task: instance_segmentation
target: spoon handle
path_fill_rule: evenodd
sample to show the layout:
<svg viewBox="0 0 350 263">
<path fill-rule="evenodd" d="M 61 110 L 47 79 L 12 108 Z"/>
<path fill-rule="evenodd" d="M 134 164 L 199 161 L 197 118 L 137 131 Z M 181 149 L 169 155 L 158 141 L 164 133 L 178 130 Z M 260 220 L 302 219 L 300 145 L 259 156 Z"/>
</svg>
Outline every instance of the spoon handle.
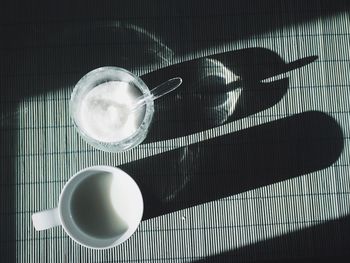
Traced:
<svg viewBox="0 0 350 263">
<path fill-rule="evenodd" d="M 183 80 L 179 77 L 177 77 L 168 80 L 161 84 L 151 90 L 151 95 L 153 100 L 157 99 L 161 97 L 174 90 L 181 85 L 182 81 Z"/>
<path fill-rule="evenodd" d="M 150 95 L 143 95 L 137 98 L 136 102 L 134 104 L 131 108 L 132 109 L 129 110 L 134 111 L 138 110 L 141 106 L 145 105 L 147 100 L 152 99 L 150 100 L 155 100 L 161 97 L 174 90 L 181 85 L 182 81 L 183 80 L 179 77 L 175 77 L 175 78 L 170 79 L 152 89 L 150 92 Z"/>
</svg>

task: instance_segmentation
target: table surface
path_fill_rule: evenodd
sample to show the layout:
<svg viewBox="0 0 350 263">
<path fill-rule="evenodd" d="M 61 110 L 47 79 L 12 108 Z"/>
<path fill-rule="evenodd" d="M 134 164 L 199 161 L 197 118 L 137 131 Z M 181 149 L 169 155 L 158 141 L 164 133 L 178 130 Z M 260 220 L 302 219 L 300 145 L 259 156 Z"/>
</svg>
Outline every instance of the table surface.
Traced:
<svg viewBox="0 0 350 263">
<path fill-rule="evenodd" d="M 210 262 L 299 260 L 343 260 L 349 258 L 350 200 L 349 146 L 350 88 L 350 6 L 344 1 L 293 1 L 286 3 L 252 0 L 212 2 L 182 1 L 162 3 L 156 1 L 135 5 L 112 3 L 104 6 L 89 2 L 83 6 L 76 4 L 57 6 L 25 6 L 13 16 L 9 9 L 4 8 L 0 28 L 3 37 L 0 46 L 0 111 L 1 115 L 0 190 L 0 255 L 7 262 Z M 174 93 L 156 103 L 156 111 L 149 135 L 142 145 L 122 153 L 105 153 L 90 146 L 76 133 L 69 116 L 69 98 L 75 83 L 90 70 L 106 65 L 123 67 L 142 77 L 149 87 L 178 74 L 184 79 L 183 85 Z M 143 219 L 136 233 L 122 245 L 108 250 L 91 250 L 74 243 L 60 227 L 36 233 L 30 218 L 34 212 L 56 206 L 63 184 L 78 171 L 91 165 L 108 165 L 121 167 L 137 181 L 144 196 L 145 210 Z"/>
</svg>

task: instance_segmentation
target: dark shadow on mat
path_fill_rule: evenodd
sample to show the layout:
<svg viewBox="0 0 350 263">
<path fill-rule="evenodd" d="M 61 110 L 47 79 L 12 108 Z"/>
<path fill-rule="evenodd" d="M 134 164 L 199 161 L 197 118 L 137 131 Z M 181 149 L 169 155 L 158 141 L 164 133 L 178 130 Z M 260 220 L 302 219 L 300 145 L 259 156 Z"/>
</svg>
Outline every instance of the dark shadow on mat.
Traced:
<svg viewBox="0 0 350 263">
<path fill-rule="evenodd" d="M 175 211 L 233 195 L 246 191 L 292 178 L 328 167 L 337 160 L 343 148 L 343 137 L 342 130 L 336 121 L 325 113 L 311 111 L 251 128 L 198 143 L 133 162 L 121 166 L 121 168 L 130 174 L 140 185 L 145 200 L 144 220 L 163 215 Z"/>
<path fill-rule="evenodd" d="M 262 1 L 257 0 L 245 1 L 221 1 L 217 2 L 207 1 L 183 1 L 171 3 L 157 0 L 145 3 L 132 4 L 127 2 L 110 1 L 108 5 L 86 1 L 82 5 L 77 2 L 66 4 L 43 3 L 38 7 L 33 3 L 22 2 L 19 9 L 17 3 L 12 8 L 6 5 L 0 9 L 3 13 L 0 45 L 1 71 L 15 76 L 22 75 L 25 80 L 18 83 L 19 88 L 13 89 L 13 93 L 21 98 L 35 94 L 72 86 L 87 72 L 98 67 L 109 65 L 124 67 L 131 70 L 138 66 L 147 66 L 150 72 L 160 68 L 166 64 L 172 64 L 173 56 L 178 57 L 205 49 L 215 48 L 215 53 L 220 53 L 228 49 L 235 49 L 231 41 L 244 39 L 289 25 L 293 26 L 308 21 L 346 11 L 349 7 L 349 1 L 301 1 L 280 1 L 276 0 Z M 5 88 L 18 80 L 12 78 L 4 83 Z"/>
<path fill-rule="evenodd" d="M 191 54 L 195 50 L 199 50 L 211 48 L 211 51 L 218 49 L 217 44 L 219 43 L 233 46 L 232 42 L 243 39 L 251 41 L 265 33 L 276 31 L 276 35 L 280 34 L 278 29 L 283 28 L 292 27 L 321 18 L 324 19 L 341 12 L 350 11 L 350 2 L 347 0 L 338 0 L 334 1 L 328 0 L 313 0 L 306 2 L 302 0 L 290 1 L 267 0 L 265 1 L 254 0 L 240 1 L 191 1 L 181 0 L 171 4 L 165 3 L 159 3 L 158 8 L 162 10 L 162 14 L 159 14 L 160 19 L 152 19 L 146 27 L 160 33 L 166 41 L 167 45 L 177 53 L 184 54 Z M 145 8 L 151 12 L 150 8 Z"/>
<path fill-rule="evenodd" d="M 229 116 L 226 122 L 243 118 L 273 106 L 280 101 L 287 91 L 290 79 L 282 74 L 308 65 L 316 60 L 319 56 L 309 56 L 290 62 L 286 62 L 276 53 L 268 49 L 262 48 L 248 48 L 236 53 L 231 56 L 223 54 L 215 55 L 216 59 L 220 61 L 238 75 L 241 79 L 241 91 L 235 106 L 235 108 L 231 116 Z M 277 80 L 273 81 L 264 82 L 266 79 L 277 76 Z"/>
<path fill-rule="evenodd" d="M 16 262 L 16 209 L 15 205 L 16 199 L 16 187 L 15 183 L 16 173 L 16 152 L 18 143 L 17 140 L 17 135 L 15 131 L 16 125 L 16 117 L 9 113 L 15 111 L 14 107 L 4 105 L 0 105 L 1 109 L 0 129 L 0 204 L 0 253 L 2 262 Z"/>
<path fill-rule="evenodd" d="M 210 46 L 214 47 L 218 43 L 226 43 L 233 40 L 244 39 L 290 25 L 294 25 L 311 20 L 332 15 L 338 12 L 349 10 L 349 1 L 345 0 L 332 1 L 328 0 L 310 0 L 306 2 L 302 0 L 289 1 L 269 0 L 261 1 L 257 0 L 235 1 L 204 1 L 200 0 L 190 1 L 183 0 L 171 1 L 154 0 L 145 2 L 141 1 L 110 1 L 103 3 L 93 0 L 78 1 L 43 2 L 39 4 L 22 1 L 18 4 L 13 0 L 0 8 L 1 15 L 0 20 L 1 24 L 18 24 L 25 25 L 29 23 L 50 24 L 69 22 L 82 22 L 86 24 L 92 24 L 97 21 L 104 21 L 119 20 L 135 23 L 163 37 L 171 47 L 179 51 L 191 52 L 196 49 Z"/>
<path fill-rule="evenodd" d="M 188 135 L 221 125 L 228 122 L 248 116 L 273 106 L 281 100 L 287 91 L 289 83 L 287 76 L 274 81 L 264 83 L 261 81 L 307 65 L 317 59 L 317 56 L 306 57 L 289 63 L 284 61 L 279 55 L 269 49 L 261 48 L 248 48 L 219 54 L 204 58 L 188 61 L 152 72 L 141 77 L 149 87 L 154 87 L 168 79 L 179 76 L 183 79 L 183 84 L 176 90 L 161 99 L 156 101 L 154 119 L 145 143 L 175 138 Z"/>
<path fill-rule="evenodd" d="M 29 25 L 26 30 L 14 28 L 3 28 L 3 34 L 8 36 L 9 41 L 14 42 L 10 44 L 3 40 L 0 44 L 2 48 L 0 52 L 0 101 L 12 102 L 41 94 L 44 98 L 49 92 L 67 89 L 71 90 L 83 75 L 96 68 L 104 66 L 116 66 L 125 68 L 129 70 L 145 67 L 155 68 L 161 66 L 173 57 L 173 52 L 158 38 L 141 27 L 131 23 L 115 21 L 98 21 L 94 23 L 66 23 L 42 24 L 35 26 Z"/>
<path fill-rule="evenodd" d="M 321 223 L 311 227 L 266 240 L 265 240 L 230 251 L 215 255 L 199 260 L 193 261 L 193 263 L 232 262 L 247 262 L 266 263 L 270 262 L 303 263 L 332 263 L 349 262 L 350 256 L 350 252 L 348 245 L 350 242 L 350 217 L 347 216 Z"/>
</svg>

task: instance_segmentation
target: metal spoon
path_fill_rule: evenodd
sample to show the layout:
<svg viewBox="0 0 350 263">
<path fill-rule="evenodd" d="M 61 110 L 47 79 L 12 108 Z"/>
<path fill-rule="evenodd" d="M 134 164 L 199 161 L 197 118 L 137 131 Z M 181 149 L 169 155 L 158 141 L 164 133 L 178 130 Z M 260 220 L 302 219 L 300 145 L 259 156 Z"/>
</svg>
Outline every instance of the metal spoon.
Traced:
<svg viewBox="0 0 350 263">
<path fill-rule="evenodd" d="M 179 77 L 175 77 L 175 78 L 170 79 L 154 88 L 150 91 L 150 94 L 146 94 L 141 96 L 137 98 L 134 104 L 130 106 L 129 111 L 133 112 L 138 110 L 147 103 L 147 101 L 151 100 L 155 100 L 165 95 L 174 90 L 181 85 L 182 81 L 183 80 Z"/>
</svg>

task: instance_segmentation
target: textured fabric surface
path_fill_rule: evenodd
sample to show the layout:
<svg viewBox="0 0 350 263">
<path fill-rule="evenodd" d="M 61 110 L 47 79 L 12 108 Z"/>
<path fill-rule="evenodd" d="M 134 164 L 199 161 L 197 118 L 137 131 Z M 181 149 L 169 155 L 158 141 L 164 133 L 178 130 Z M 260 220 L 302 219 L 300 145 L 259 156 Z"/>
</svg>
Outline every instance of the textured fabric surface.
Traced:
<svg viewBox="0 0 350 263">
<path fill-rule="evenodd" d="M 125 7 L 115 4 L 103 7 L 90 3 L 82 9 L 72 6 L 56 7 L 67 12 L 60 17 L 54 6 L 42 13 L 33 8 L 14 17 L 6 16 L 1 21 L 0 76 L 1 127 L 0 176 L 0 254 L 5 262 L 202 262 L 279 261 L 343 260 L 349 258 L 350 200 L 349 146 L 350 126 L 350 14 L 348 5 L 340 2 L 294 1 L 287 3 L 276 1 L 251 1 L 214 4 L 180 3 L 152 3 Z M 182 88 L 156 103 L 156 112 L 149 136 L 143 144 L 125 153 L 107 153 L 94 149 L 79 137 L 69 117 L 69 98 L 75 84 L 87 71 L 106 65 L 124 67 L 140 75 L 150 87 L 176 74 L 184 78 Z M 82 247 L 72 241 L 60 227 L 37 233 L 32 226 L 31 216 L 35 211 L 56 207 L 61 190 L 67 180 L 78 171 L 89 166 L 102 164 L 121 167 L 138 182 L 145 199 L 144 218 L 136 233 L 122 245 L 112 249 L 97 251 Z"/>
</svg>

